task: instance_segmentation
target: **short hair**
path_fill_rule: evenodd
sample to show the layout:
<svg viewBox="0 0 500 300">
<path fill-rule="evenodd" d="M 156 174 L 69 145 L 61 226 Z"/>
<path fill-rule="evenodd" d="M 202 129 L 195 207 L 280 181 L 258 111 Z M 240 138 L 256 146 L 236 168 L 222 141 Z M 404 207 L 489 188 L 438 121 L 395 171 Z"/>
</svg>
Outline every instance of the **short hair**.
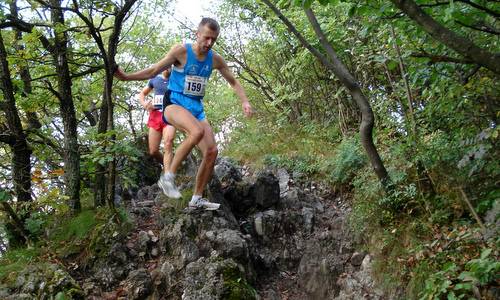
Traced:
<svg viewBox="0 0 500 300">
<path fill-rule="evenodd" d="M 220 31 L 220 26 L 216 20 L 211 18 L 205 17 L 204 17 L 199 24 L 198 29 L 199 30 L 204 26 L 206 25 L 210 29 L 217 32 L 218 34 Z"/>
</svg>

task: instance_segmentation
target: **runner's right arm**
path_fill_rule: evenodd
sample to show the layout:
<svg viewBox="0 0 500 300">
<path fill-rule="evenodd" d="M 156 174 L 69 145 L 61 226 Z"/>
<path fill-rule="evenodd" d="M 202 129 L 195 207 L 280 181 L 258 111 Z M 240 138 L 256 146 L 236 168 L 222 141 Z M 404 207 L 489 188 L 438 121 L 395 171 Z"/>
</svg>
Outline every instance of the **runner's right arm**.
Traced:
<svg viewBox="0 0 500 300">
<path fill-rule="evenodd" d="M 187 52 L 182 44 L 174 45 L 166 55 L 166 56 L 156 63 L 149 67 L 129 74 L 125 73 L 122 69 L 118 67 L 113 75 L 120 80 L 128 81 L 137 80 L 146 80 L 152 78 L 180 60 L 181 54 Z"/>
<path fill-rule="evenodd" d="M 153 109 L 153 105 L 151 101 L 146 101 L 145 99 L 148 94 L 154 89 L 148 85 L 138 94 L 139 101 L 143 108 L 148 111 L 151 112 Z"/>
</svg>

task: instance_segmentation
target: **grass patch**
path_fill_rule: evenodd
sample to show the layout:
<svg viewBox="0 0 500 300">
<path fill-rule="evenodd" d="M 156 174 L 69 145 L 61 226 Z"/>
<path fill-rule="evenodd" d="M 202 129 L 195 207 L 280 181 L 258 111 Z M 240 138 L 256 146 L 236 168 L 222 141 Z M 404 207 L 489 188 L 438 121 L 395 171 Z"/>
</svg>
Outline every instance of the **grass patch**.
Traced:
<svg viewBox="0 0 500 300">
<path fill-rule="evenodd" d="M 357 172 L 366 164 L 367 159 L 359 143 L 359 137 L 355 135 L 349 138 L 342 139 L 335 126 L 327 127 L 311 124 L 300 127 L 292 125 L 278 127 L 272 123 L 260 120 L 259 122 L 251 121 L 246 123 L 232 133 L 231 138 L 231 143 L 223 150 L 223 154 L 252 167 L 258 169 L 268 166 L 284 168 L 300 176 L 317 179 L 337 185 L 348 185 Z"/>
<path fill-rule="evenodd" d="M 36 260 L 39 255 L 39 249 L 35 248 L 20 248 L 16 249 L 10 249 L 1 257 L 0 262 L 0 282 L 8 281 L 13 278 L 9 275 L 15 274 L 19 271 L 24 269 L 28 265 Z"/>
<path fill-rule="evenodd" d="M 225 268 L 222 273 L 224 282 L 224 291 L 222 297 L 223 299 L 232 300 L 251 300 L 256 299 L 257 294 L 255 290 L 247 281 L 237 266 L 230 265 Z"/>
<path fill-rule="evenodd" d="M 74 216 L 66 215 L 59 216 L 56 218 L 50 218 L 51 222 L 46 226 L 48 233 L 38 240 L 33 248 L 17 248 L 9 249 L 0 259 L 0 281 L 11 275 L 9 274 L 23 270 L 29 265 L 33 263 L 38 264 L 38 257 L 52 256 L 56 255 L 59 259 L 78 258 L 79 262 L 84 262 L 87 257 L 94 255 L 107 254 L 107 250 L 117 234 L 121 234 L 130 229 L 127 212 L 119 207 L 114 213 L 105 207 L 97 210 L 93 210 L 87 209 Z"/>
<path fill-rule="evenodd" d="M 68 218 L 66 222 L 64 222 L 57 227 L 59 227 L 52 236 L 53 241 L 64 241 L 68 240 L 72 238 L 83 239 L 96 225 L 98 221 L 96 218 L 96 212 L 92 210 L 85 210 L 80 213 L 72 218 Z"/>
</svg>

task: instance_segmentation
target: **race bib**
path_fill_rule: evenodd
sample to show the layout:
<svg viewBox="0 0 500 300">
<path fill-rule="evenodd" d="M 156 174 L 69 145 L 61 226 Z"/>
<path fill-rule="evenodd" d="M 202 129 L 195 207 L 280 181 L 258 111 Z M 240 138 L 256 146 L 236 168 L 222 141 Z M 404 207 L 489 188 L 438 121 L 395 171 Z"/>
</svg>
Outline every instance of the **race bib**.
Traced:
<svg viewBox="0 0 500 300">
<path fill-rule="evenodd" d="M 163 105 L 163 95 L 156 95 L 153 97 L 153 101 L 152 103 L 155 109 L 162 109 Z"/>
<path fill-rule="evenodd" d="M 204 77 L 192 75 L 186 75 L 185 78 L 185 82 L 184 89 L 183 93 L 186 95 L 199 96 L 204 96 L 205 92 L 205 88 L 207 81 L 208 80 Z"/>
</svg>

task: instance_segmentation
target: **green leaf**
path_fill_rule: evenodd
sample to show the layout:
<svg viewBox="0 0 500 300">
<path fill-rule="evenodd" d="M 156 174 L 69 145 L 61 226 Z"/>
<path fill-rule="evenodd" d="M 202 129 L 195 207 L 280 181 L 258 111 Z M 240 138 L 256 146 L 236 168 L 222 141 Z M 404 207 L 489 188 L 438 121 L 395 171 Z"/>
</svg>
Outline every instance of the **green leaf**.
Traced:
<svg viewBox="0 0 500 300">
<path fill-rule="evenodd" d="M 463 281 L 468 282 L 475 282 L 479 280 L 470 272 L 467 272 L 465 271 L 460 274 L 458 278 Z"/>
<path fill-rule="evenodd" d="M 453 291 L 450 291 L 447 296 L 447 300 L 456 300 L 458 299 Z"/>
<path fill-rule="evenodd" d="M 0 189 L 0 202 L 5 202 L 10 200 L 11 199 L 11 195 L 7 191 L 2 189 L 1 191 Z"/>
<path fill-rule="evenodd" d="M 464 290 L 468 291 L 472 290 L 472 284 L 470 283 L 459 283 L 455 285 L 454 290 Z"/>
<path fill-rule="evenodd" d="M 392 60 L 388 62 L 387 65 L 388 69 L 392 71 L 393 70 L 394 70 L 398 67 L 398 63 L 395 61 Z"/>
<path fill-rule="evenodd" d="M 66 295 L 66 293 L 65 293 L 61 291 L 62 292 L 58 292 L 55 297 L 55 300 L 65 300 L 69 299 Z"/>
<path fill-rule="evenodd" d="M 481 254 L 481 259 L 485 259 L 491 254 L 492 250 L 493 249 L 488 248 L 486 249 L 484 249 Z"/>
<path fill-rule="evenodd" d="M 348 16 L 351 17 L 355 14 L 357 9 L 357 5 L 353 5 L 349 10 L 348 12 Z"/>
</svg>

